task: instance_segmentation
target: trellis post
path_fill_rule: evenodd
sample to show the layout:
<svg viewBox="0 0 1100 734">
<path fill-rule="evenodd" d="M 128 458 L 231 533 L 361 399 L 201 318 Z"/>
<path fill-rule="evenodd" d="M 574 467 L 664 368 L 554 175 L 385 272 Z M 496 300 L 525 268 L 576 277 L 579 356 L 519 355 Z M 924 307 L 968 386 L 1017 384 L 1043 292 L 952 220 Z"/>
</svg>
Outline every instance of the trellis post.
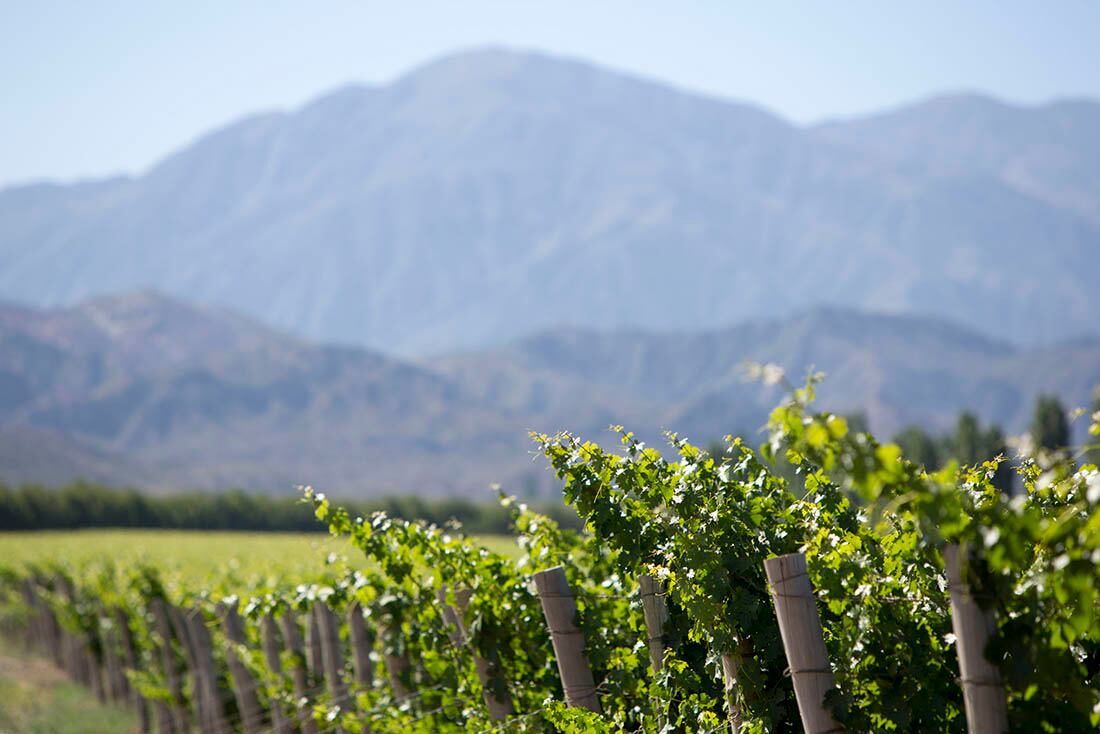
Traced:
<svg viewBox="0 0 1100 734">
<path fill-rule="evenodd" d="M 324 682 L 324 665 L 321 639 L 320 622 L 316 610 L 316 601 L 310 608 L 306 615 L 306 644 L 308 656 L 309 669 L 311 676 L 311 683 L 318 684 Z"/>
<path fill-rule="evenodd" d="M 243 622 L 235 604 L 223 604 L 220 609 L 223 631 L 228 642 L 227 661 L 233 683 L 234 692 L 245 734 L 262 734 L 266 729 L 264 719 L 257 692 L 256 683 L 238 651 L 239 647 L 248 644 Z"/>
<path fill-rule="evenodd" d="M 184 732 L 188 730 L 187 714 L 183 702 L 182 686 L 177 658 L 172 645 L 172 640 L 178 636 L 182 648 L 190 660 L 191 654 L 188 644 L 186 627 L 178 626 L 174 636 L 173 627 L 172 610 L 164 599 L 155 599 L 150 603 L 156 629 L 161 641 L 160 649 L 162 670 L 172 701 L 166 713 L 158 707 L 158 718 L 165 719 L 160 722 L 160 728 L 175 732 Z M 197 682 L 197 672 L 193 674 Z"/>
<path fill-rule="evenodd" d="M 726 653 L 721 655 L 720 659 L 723 679 L 723 687 L 728 709 L 728 716 L 731 734 L 739 734 L 742 723 L 742 713 L 738 699 L 737 676 L 740 666 L 740 659 L 738 655 Z"/>
<path fill-rule="evenodd" d="M 366 690 L 372 688 L 374 674 L 372 661 L 370 657 L 370 638 L 361 606 L 356 600 L 348 604 L 347 613 L 347 621 L 356 680 L 359 687 Z"/>
<path fill-rule="evenodd" d="M 116 607 L 113 612 L 121 643 L 123 656 L 122 660 L 124 677 L 127 669 L 136 671 L 140 669 L 133 632 L 131 628 L 129 615 L 122 608 Z M 151 724 L 148 705 L 138 689 L 127 681 L 129 694 L 132 704 L 138 713 L 140 733 L 147 734 L 151 729 Z"/>
<path fill-rule="evenodd" d="M 411 664 L 405 650 L 398 653 L 392 652 L 392 647 L 400 641 L 402 633 L 400 620 L 394 619 L 384 627 L 383 656 L 388 678 L 393 695 L 399 702 L 407 699 L 414 693 L 407 682 L 411 669 Z"/>
<path fill-rule="evenodd" d="M 601 709 L 593 677 L 584 650 L 584 635 L 576 625 L 577 609 L 575 599 L 562 567 L 558 566 L 535 574 L 534 578 L 543 611 L 551 636 L 555 657 L 567 703 L 571 706 L 584 708 L 600 714 Z"/>
<path fill-rule="evenodd" d="M 282 681 L 282 667 L 277 636 L 276 624 L 272 615 L 269 611 L 261 620 L 261 631 L 262 645 L 265 661 L 269 671 L 281 683 Z M 279 700 L 272 700 L 270 710 L 274 734 L 292 734 L 292 728 Z"/>
<path fill-rule="evenodd" d="M 198 667 L 201 672 L 203 686 L 208 706 L 208 722 L 206 730 L 217 734 L 230 734 L 231 730 L 226 718 L 218 684 L 218 677 L 214 662 L 212 639 L 200 609 L 193 609 L 183 614 L 190 633 Z"/>
<path fill-rule="evenodd" d="M 668 609 L 661 585 L 651 575 L 640 575 L 639 580 L 639 591 L 647 633 L 647 640 L 652 670 L 655 676 L 662 671 L 665 645 L 664 628 L 668 620 Z"/>
<path fill-rule="evenodd" d="M 830 667 L 821 624 L 807 570 L 806 558 L 801 552 L 767 559 L 764 564 L 772 594 L 788 664 L 804 729 L 807 734 L 820 734 L 843 731 L 824 704 L 825 694 L 834 689 L 834 678 Z"/>
<path fill-rule="evenodd" d="M 343 679 L 343 656 L 341 650 L 339 619 L 325 601 L 316 601 L 313 610 L 317 616 L 325 675 L 328 688 L 334 703 L 342 712 L 352 710 L 352 706 L 347 687 Z M 337 731 L 344 731 L 341 727 Z"/>
<path fill-rule="evenodd" d="M 1008 731 L 1007 704 L 1005 691 L 998 668 L 985 657 L 985 650 L 997 625 L 992 609 L 983 609 L 976 601 L 969 584 L 964 581 L 959 545 L 950 544 L 944 548 L 943 553 L 950 597 L 952 624 L 955 636 L 968 730 L 972 734 L 999 734 Z"/>
<path fill-rule="evenodd" d="M 469 649 L 475 665 L 475 669 L 482 687 L 482 697 L 489 711 L 491 720 L 502 720 L 514 714 L 514 708 L 508 688 L 494 678 L 493 672 L 500 669 L 499 660 L 489 660 L 482 656 L 470 643 L 464 618 L 472 593 L 471 589 L 458 589 L 454 593 L 456 603 L 454 607 L 446 603 L 446 586 L 438 590 L 437 597 L 441 605 L 444 623 L 448 626 L 448 633 L 453 645 Z"/>
<path fill-rule="evenodd" d="M 294 666 L 290 672 L 295 696 L 299 705 L 297 709 L 300 728 L 303 734 L 317 734 L 317 725 L 313 718 L 308 705 L 302 705 L 303 701 L 309 701 L 309 686 L 302 637 L 296 617 L 289 609 L 278 620 L 283 636 L 286 649 L 291 652 L 294 662 Z"/>
</svg>

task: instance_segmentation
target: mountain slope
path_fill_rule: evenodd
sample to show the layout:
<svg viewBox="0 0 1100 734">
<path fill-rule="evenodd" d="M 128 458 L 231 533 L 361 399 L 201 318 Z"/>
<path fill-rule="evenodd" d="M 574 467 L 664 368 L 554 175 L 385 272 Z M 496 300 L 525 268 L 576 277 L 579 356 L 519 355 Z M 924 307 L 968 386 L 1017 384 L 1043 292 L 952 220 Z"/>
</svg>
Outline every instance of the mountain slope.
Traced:
<svg viewBox="0 0 1100 734">
<path fill-rule="evenodd" d="M 501 437 L 523 433 L 514 421 L 466 397 L 458 386 L 431 372 L 359 349 L 308 345 L 221 310 L 192 307 L 150 292 L 92 300 L 73 308 L 44 311 L 11 307 L 0 309 L 0 427 L 13 437 L 21 430 L 62 435 L 81 448 L 73 472 L 97 466 L 84 456 L 127 456 L 143 468 L 141 472 L 119 472 L 156 485 L 280 489 L 307 482 L 361 492 L 403 491 L 444 492 L 457 490 L 481 460 L 496 460 L 499 467 L 523 462 L 500 449 Z M 19 478 L 34 474 L 13 460 L 3 467 Z"/>
<path fill-rule="evenodd" d="M 554 485 L 552 475 L 532 455 L 528 431 L 570 430 L 596 440 L 611 440 L 606 427 L 622 423 L 649 441 L 661 441 L 661 430 L 672 429 L 702 443 L 737 430 L 751 436 L 781 396 L 780 388 L 746 383 L 742 376 L 746 360 L 781 363 L 796 382 L 811 366 L 828 372 L 821 403 L 839 410 L 865 409 L 875 430 L 887 435 L 911 421 L 942 430 L 966 407 L 1017 432 L 1024 428 L 1036 391 L 1056 392 L 1071 405 L 1083 405 L 1100 375 L 1100 339 L 1024 351 L 944 321 L 819 308 L 788 319 L 753 322 L 696 334 L 563 329 L 537 334 L 508 346 L 410 364 L 358 348 L 310 344 L 221 309 L 194 306 L 149 291 L 95 299 L 62 310 L 0 305 L 0 480 L 58 482 L 78 476 L 151 488 L 244 488 L 282 492 L 301 482 L 343 494 L 483 492 L 494 481 L 513 489 Z"/>
<path fill-rule="evenodd" d="M 788 319 L 752 322 L 716 331 L 692 333 L 605 332 L 565 329 L 539 334 L 504 348 L 453 356 L 436 362 L 435 367 L 491 402 L 531 415 L 541 431 L 584 424 L 586 433 L 603 429 L 608 414 L 653 442 L 665 428 L 701 441 L 737 431 L 754 432 L 782 397 L 783 387 L 768 387 L 746 380 L 746 364 L 773 362 L 785 368 L 789 380 L 798 385 L 810 369 L 826 372 L 827 380 L 819 391 L 822 405 L 836 411 L 865 411 L 874 430 L 887 437 L 912 422 L 936 430 L 948 430 L 962 409 L 970 409 L 1014 432 L 1025 431 L 1036 394 L 1043 391 L 1059 395 L 1070 405 L 1087 405 L 1094 385 L 1100 384 L 1100 338 L 1024 351 L 942 320 L 828 308 L 811 310 Z"/>
<path fill-rule="evenodd" d="M 871 154 L 880 159 L 896 161 L 929 175 L 948 176 L 983 174 L 993 176 L 1017 190 L 1100 223 L 1100 140 L 1095 133 L 1100 127 L 1100 104 L 1087 100 L 1067 100 L 1031 108 L 1013 106 L 979 95 L 946 95 L 866 118 L 822 124 L 814 132 L 822 139 Z"/>
<path fill-rule="evenodd" d="M 995 106 L 975 133 L 958 142 L 938 109 L 902 110 L 904 135 L 869 120 L 803 130 L 747 105 L 697 96 L 576 62 L 521 52 L 486 50 L 444 58 L 383 87 L 348 87 L 295 111 L 253 116 L 202 138 L 137 178 L 71 186 L 35 186 L 0 191 L 0 296 L 42 305 L 67 304 L 97 293 L 153 286 L 180 297 L 228 306 L 308 337 L 420 355 L 501 343 L 565 323 L 663 330 L 713 328 L 748 319 L 783 316 L 822 302 L 891 311 L 931 312 L 1016 342 L 1047 342 L 1095 329 L 1100 232 L 1089 164 L 1095 136 L 1083 135 L 1100 106 L 1082 101 L 1027 125 L 1051 137 L 1069 129 L 1046 159 L 1041 137 L 1029 150 L 1027 168 L 1001 159 L 1018 146 L 1017 128 L 1036 111 Z M 944 148 L 935 159 L 977 161 L 957 166 L 919 164 L 934 142 Z"/>
</svg>

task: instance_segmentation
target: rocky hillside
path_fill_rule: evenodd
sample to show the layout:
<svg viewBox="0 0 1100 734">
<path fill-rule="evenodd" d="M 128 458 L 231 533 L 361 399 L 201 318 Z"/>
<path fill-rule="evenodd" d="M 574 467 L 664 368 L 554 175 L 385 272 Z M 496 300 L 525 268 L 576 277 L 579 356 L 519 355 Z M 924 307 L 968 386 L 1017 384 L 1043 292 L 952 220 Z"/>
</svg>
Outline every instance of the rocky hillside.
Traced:
<svg viewBox="0 0 1100 734">
<path fill-rule="evenodd" d="M 564 329 L 545 332 L 502 347 L 411 363 L 355 347 L 328 346 L 305 342 L 226 310 L 192 305 L 148 291 L 91 300 L 65 309 L 0 306 L 0 480 L 58 482 L 78 476 L 151 488 L 230 487 L 286 492 L 300 482 L 347 494 L 414 492 L 478 494 L 497 481 L 514 490 L 554 484 L 543 463 L 532 457 L 527 431 L 571 430 L 596 439 L 610 439 L 606 427 L 621 422 L 651 441 L 659 441 L 662 429 L 674 429 L 702 443 L 738 430 L 752 435 L 780 396 L 780 389 L 744 381 L 745 361 L 779 362 L 796 381 L 812 366 L 830 375 L 821 393 L 823 404 L 838 410 L 866 410 L 874 429 L 887 435 L 911 421 L 936 429 L 948 426 L 961 408 L 970 408 L 1016 432 L 1023 429 L 1036 391 L 1057 392 L 1071 405 L 1084 404 L 1100 376 L 1100 340 L 1085 340 L 1026 351 L 937 319 L 892 316 L 839 309 L 815 309 L 787 319 L 760 321 L 695 334 Z"/>
<path fill-rule="evenodd" d="M 1096 331 L 1100 269 L 1100 156 L 1096 133 L 1100 104 L 1084 100 L 1023 109 L 976 97 L 945 97 L 868 118 L 803 129 L 747 104 L 703 97 L 586 64 L 536 54 L 492 49 L 454 55 L 422 67 L 386 86 L 342 88 L 297 110 L 256 115 L 207 134 L 138 177 L 71 185 L 42 184 L 0 191 L 0 297 L 41 305 L 70 305 L 95 294 L 150 287 L 190 300 L 227 306 L 308 338 L 418 356 L 500 344 L 565 324 L 667 331 L 721 328 L 731 323 L 790 316 L 823 303 L 877 311 L 933 314 L 1018 344 L 1041 344 Z"/>
</svg>

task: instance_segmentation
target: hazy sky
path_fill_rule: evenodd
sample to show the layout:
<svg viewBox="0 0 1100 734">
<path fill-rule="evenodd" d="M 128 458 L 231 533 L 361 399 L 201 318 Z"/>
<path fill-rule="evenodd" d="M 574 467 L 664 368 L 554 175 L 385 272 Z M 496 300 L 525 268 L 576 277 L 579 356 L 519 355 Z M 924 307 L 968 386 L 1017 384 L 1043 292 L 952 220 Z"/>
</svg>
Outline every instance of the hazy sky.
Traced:
<svg viewBox="0 0 1100 734">
<path fill-rule="evenodd" d="M 903 2 L 897 1 L 710 2 L 528 1 L 371 2 L 243 0 L 152 2 L 0 0 L 0 185 L 42 178 L 68 179 L 139 171 L 203 132 L 252 111 L 298 105 L 326 90 L 351 81 L 384 83 L 428 59 L 473 45 L 504 44 L 575 56 L 700 91 L 755 102 L 799 123 L 871 111 L 942 91 L 978 90 L 1015 102 L 1036 103 L 1063 96 L 1100 97 L 1100 0 Z"/>
</svg>

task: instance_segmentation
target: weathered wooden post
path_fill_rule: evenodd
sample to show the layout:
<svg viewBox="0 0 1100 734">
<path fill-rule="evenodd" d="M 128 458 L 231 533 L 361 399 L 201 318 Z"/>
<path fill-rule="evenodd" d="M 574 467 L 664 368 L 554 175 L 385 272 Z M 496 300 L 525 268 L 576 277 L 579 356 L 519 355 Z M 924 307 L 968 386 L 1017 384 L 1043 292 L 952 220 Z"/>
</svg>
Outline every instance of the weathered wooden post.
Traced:
<svg viewBox="0 0 1100 734">
<path fill-rule="evenodd" d="M 161 731 L 178 732 L 186 732 L 188 728 L 187 714 L 183 702 L 182 685 L 176 656 L 172 644 L 174 638 L 173 629 L 172 611 L 164 599 L 154 599 L 150 604 L 157 633 L 161 641 L 160 647 L 162 670 L 172 701 L 168 706 L 166 725 L 164 720 L 159 722 Z M 185 654 L 189 654 L 186 639 L 179 639 Z M 158 708 L 158 715 L 165 713 Z"/>
<path fill-rule="evenodd" d="M 992 609 L 982 609 L 973 596 L 970 585 L 964 581 L 959 546 L 952 544 L 946 546 L 943 551 L 950 596 L 953 629 L 955 636 L 968 730 L 972 734 L 998 734 L 1008 731 L 1008 723 L 1006 694 L 998 668 L 985 657 L 985 650 L 996 627 L 996 621 Z"/>
<path fill-rule="evenodd" d="M 105 683 L 105 674 L 96 651 L 97 638 L 93 637 L 91 632 L 86 632 L 79 635 L 82 651 L 92 690 L 97 699 L 101 703 L 106 703 L 108 698 Z"/>
<path fill-rule="evenodd" d="M 834 678 L 830 667 L 821 624 L 808 574 L 805 555 L 796 553 L 767 559 L 764 564 L 772 595 L 803 726 L 807 734 L 844 731 L 824 705 L 825 694 L 834 688 Z"/>
<path fill-rule="evenodd" d="M 364 690 L 372 688 L 374 674 L 372 661 L 370 657 L 371 644 L 362 609 L 358 602 L 354 601 L 348 604 L 347 613 L 347 621 L 354 668 L 357 684 Z"/>
<path fill-rule="evenodd" d="M 36 585 L 32 585 L 35 601 L 41 613 L 42 625 L 51 657 L 59 668 L 64 668 L 65 661 L 61 633 L 61 627 L 52 608 L 41 596 Z"/>
<path fill-rule="evenodd" d="M 126 670 L 136 671 L 140 670 L 137 654 L 137 650 L 128 614 L 122 609 L 116 607 L 113 612 L 122 648 L 123 676 Z M 139 725 L 141 734 L 146 734 L 151 731 L 150 709 L 138 689 L 128 683 L 129 698 L 139 717 Z"/>
<path fill-rule="evenodd" d="M 235 604 L 223 604 L 220 609 L 224 633 L 229 643 L 227 651 L 227 662 L 233 682 L 234 692 L 241 718 L 242 728 L 246 734 L 262 734 L 267 729 L 258 695 L 255 681 L 238 651 L 238 646 L 247 646 L 247 638 L 242 620 Z"/>
<path fill-rule="evenodd" d="M 343 712 L 353 708 L 346 684 L 343 679 L 343 659 L 338 618 L 325 601 L 318 600 L 314 606 L 314 611 L 318 618 L 323 662 L 327 684 L 334 704 Z M 344 731 L 341 727 L 337 731 Z"/>
<path fill-rule="evenodd" d="M 211 732 L 215 734 L 231 734 L 231 728 L 226 718 L 218 682 L 218 677 L 214 662 L 212 637 L 200 609 L 194 609 L 184 613 L 196 659 L 196 663 L 201 674 L 202 684 L 206 702 L 208 723 L 204 726 L 204 732 Z"/>
<path fill-rule="evenodd" d="M 594 681 L 584 650 L 584 635 L 575 624 L 577 609 L 574 596 L 562 567 L 558 566 L 535 574 L 534 579 L 546 621 L 550 632 L 557 665 L 567 703 L 571 706 L 584 708 L 600 714 L 601 710 Z"/>
<path fill-rule="evenodd" d="M 44 623 L 37 599 L 33 583 L 29 578 L 22 581 L 21 592 L 29 613 L 29 624 L 28 635 L 25 641 L 29 644 L 38 645 L 46 649 L 46 634 L 44 628 Z"/>
<path fill-rule="evenodd" d="M 733 654 L 722 654 L 720 658 L 723 680 L 723 687 L 728 709 L 728 716 L 731 734 L 739 734 L 743 722 L 742 713 L 738 699 L 737 676 L 740 666 L 740 658 Z"/>
<path fill-rule="evenodd" d="M 269 670 L 278 681 L 282 682 L 282 668 L 279 643 L 277 638 L 276 623 L 270 611 L 261 619 L 261 632 L 262 644 L 265 661 Z M 282 702 L 276 699 L 271 701 L 270 711 L 273 734 L 292 734 L 292 727 L 282 707 Z"/>
<path fill-rule="evenodd" d="M 294 666 L 290 672 L 295 696 L 299 703 L 298 710 L 298 718 L 302 734 L 317 734 L 317 725 L 313 718 L 308 705 L 310 691 L 302 636 L 295 615 L 289 609 L 278 619 L 286 648 L 293 654 Z"/>
<path fill-rule="evenodd" d="M 401 640 L 402 631 L 399 619 L 394 619 L 384 628 L 383 649 L 383 657 L 389 683 L 393 694 L 396 700 L 403 701 L 410 697 L 413 692 L 407 681 L 411 672 L 411 664 L 405 651 L 393 652 L 394 648 Z"/>
<path fill-rule="evenodd" d="M 319 618 L 316 612 L 316 601 L 306 616 L 307 637 L 306 642 L 308 650 L 308 660 L 312 683 L 318 684 L 324 681 L 324 667 Z"/>
<path fill-rule="evenodd" d="M 508 688 L 494 680 L 493 669 L 499 669 L 499 660 L 489 661 L 471 646 L 464 619 L 472 592 L 468 589 L 458 589 L 454 593 L 456 603 L 455 608 L 446 603 L 446 586 L 437 591 L 437 597 L 442 607 L 442 618 L 448 626 L 448 633 L 453 645 L 469 649 L 475 665 L 475 669 L 482 687 L 482 697 L 489 711 L 491 720 L 502 720 L 514 714 L 514 708 Z"/>
<path fill-rule="evenodd" d="M 61 630 L 64 665 L 65 670 L 74 681 L 91 686 L 90 671 L 87 666 L 87 661 L 84 654 L 83 642 L 77 634 L 62 625 Z M 54 586 L 64 597 L 70 605 L 75 605 L 75 593 L 71 582 L 63 576 L 58 575 L 55 579 Z"/>
<path fill-rule="evenodd" d="M 200 730 L 205 731 L 211 728 L 211 705 L 208 699 L 208 686 L 205 680 L 205 671 L 200 663 L 193 631 L 184 611 L 173 605 L 166 603 L 166 610 L 185 659 L 185 671 L 190 673 L 191 680 L 190 701 L 194 720 Z"/>
<path fill-rule="evenodd" d="M 639 576 L 639 594 L 642 605 L 652 672 L 655 678 L 659 675 L 663 668 L 663 661 L 665 649 L 665 628 L 669 616 L 667 603 L 662 585 L 650 575 L 644 574 Z M 665 727 L 664 711 L 658 713 L 658 723 L 660 727 Z M 736 728 L 732 734 L 737 734 Z"/>
<path fill-rule="evenodd" d="M 647 638 L 652 670 L 655 676 L 662 671 L 665 645 L 664 628 L 668 618 L 668 608 L 660 584 L 651 576 L 642 574 L 639 578 L 639 590 L 647 632 Z"/>
<path fill-rule="evenodd" d="M 121 646 L 120 635 L 114 616 L 108 614 L 106 608 L 101 604 L 97 604 L 97 619 L 106 675 L 106 692 L 111 701 L 120 702 L 128 699 L 128 682 L 125 677 L 119 652 Z"/>
<path fill-rule="evenodd" d="M 54 615 L 48 604 L 42 599 L 35 581 L 31 579 L 26 579 L 24 585 L 24 595 L 28 605 L 32 612 L 32 618 L 37 635 L 44 649 L 59 668 L 63 668 L 65 662 L 60 639 L 60 628 Z"/>
</svg>

